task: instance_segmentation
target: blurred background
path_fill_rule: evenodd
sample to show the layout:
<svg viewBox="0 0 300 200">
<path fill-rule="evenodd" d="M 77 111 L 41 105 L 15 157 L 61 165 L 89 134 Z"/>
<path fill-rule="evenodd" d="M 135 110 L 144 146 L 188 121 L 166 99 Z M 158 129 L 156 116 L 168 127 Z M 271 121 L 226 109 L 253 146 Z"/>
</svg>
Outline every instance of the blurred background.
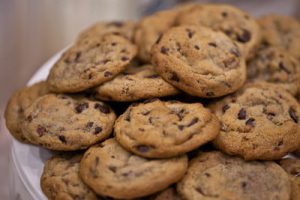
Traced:
<svg viewBox="0 0 300 200">
<path fill-rule="evenodd" d="M 79 32 L 90 25 L 100 20 L 123 20 L 130 19 L 137 20 L 139 17 L 150 14 L 158 10 L 167 8 L 179 3 L 190 2 L 182 0 L 86 0 L 65 0 L 61 1 L 47 0 L 0 0 L 0 121 L 0 192 L 0 199 L 4 200 L 8 199 L 8 189 L 7 176 L 9 153 L 9 149 L 11 138 L 8 134 L 3 134 L 5 128 L 3 117 L 3 113 L 7 100 L 14 90 L 25 85 L 34 72 L 52 55 L 72 42 Z M 233 0 L 198 1 L 201 2 L 208 2 L 229 3 L 237 6 L 247 11 L 254 16 L 259 16 L 268 13 L 279 13 L 300 18 L 300 0 L 253 0 L 249 1 Z"/>
</svg>

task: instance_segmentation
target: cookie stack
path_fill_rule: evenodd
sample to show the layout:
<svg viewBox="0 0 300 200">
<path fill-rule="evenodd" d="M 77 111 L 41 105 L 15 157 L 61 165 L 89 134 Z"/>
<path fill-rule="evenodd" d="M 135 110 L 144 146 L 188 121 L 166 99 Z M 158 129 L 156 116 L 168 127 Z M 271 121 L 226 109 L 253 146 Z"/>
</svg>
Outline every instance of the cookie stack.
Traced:
<svg viewBox="0 0 300 200">
<path fill-rule="evenodd" d="M 7 126 L 14 138 L 22 142 L 40 146 L 59 153 L 46 162 L 41 180 L 41 188 L 49 199 L 80 200 L 107 199 L 198 200 L 214 199 L 219 200 L 291 200 L 299 199 L 300 161 L 293 152 L 300 152 L 300 106 L 296 97 L 300 90 L 300 24 L 293 18 L 277 15 L 270 15 L 257 19 L 230 5 L 214 4 L 188 4 L 183 6 L 159 12 L 144 18 L 137 22 L 100 22 L 81 33 L 74 43 L 53 66 L 46 80 L 17 91 L 10 99 L 5 114 Z"/>
</svg>

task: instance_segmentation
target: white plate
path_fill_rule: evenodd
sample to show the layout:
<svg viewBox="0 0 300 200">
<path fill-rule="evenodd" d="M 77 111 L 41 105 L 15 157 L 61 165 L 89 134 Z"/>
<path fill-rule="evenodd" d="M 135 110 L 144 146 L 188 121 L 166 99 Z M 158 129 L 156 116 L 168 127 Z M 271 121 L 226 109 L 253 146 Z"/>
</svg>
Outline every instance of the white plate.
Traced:
<svg viewBox="0 0 300 200">
<path fill-rule="evenodd" d="M 43 169 L 45 161 L 51 157 L 52 153 L 46 149 L 31 145 L 21 143 L 14 139 L 13 138 L 11 153 L 11 168 L 13 175 L 21 181 L 18 185 L 16 180 L 12 180 L 11 189 L 11 195 L 18 199 L 22 199 L 35 200 L 47 200 L 42 191 L 40 187 L 40 179 Z M 33 76 L 28 83 L 29 86 L 41 80 L 45 80 L 48 74 L 50 69 L 53 65 L 60 57 L 64 50 L 56 54 L 43 65 Z M 24 188 L 14 188 L 18 186 L 22 187 L 22 184 Z M 24 194 L 25 191 L 28 194 Z"/>
</svg>

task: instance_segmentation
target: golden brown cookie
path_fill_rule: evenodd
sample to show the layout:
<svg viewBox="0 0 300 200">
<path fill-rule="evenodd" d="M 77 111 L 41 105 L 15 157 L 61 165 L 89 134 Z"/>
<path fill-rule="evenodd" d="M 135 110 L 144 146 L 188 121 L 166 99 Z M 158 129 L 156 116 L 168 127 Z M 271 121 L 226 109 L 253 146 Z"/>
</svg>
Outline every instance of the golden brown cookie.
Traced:
<svg viewBox="0 0 300 200">
<path fill-rule="evenodd" d="M 257 83 L 255 84 L 250 84 L 237 92 L 213 103 L 210 107 L 215 113 L 221 122 L 221 132 L 213 142 L 215 146 L 228 154 L 238 155 L 247 160 L 274 160 L 279 159 L 288 153 L 295 151 L 300 143 L 299 119 L 300 113 L 300 106 L 294 97 L 286 91 L 280 87 L 265 83 Z"/>
<path fill-rule="evenodd" d="M 146 159 L 132 154 L 123 149 L 114 139 L 109 139 L 104 142 L 92 147 L 85 153 L 80 165 L 80 175 L 84 182 L 94 190 L 97 194 L 111 197 L 119 199 L 121 198 L 130 199 L 146 196 L 164 189 L 181 179 L 187 168 L 187 157 L 185 156 L 176 157 L 168 159 Z"/>
<path fill-rule="evenodd" d="M 203 152 L 191 161 L 187 172 L 183 179 L 178 183 L 177 188 L 180 195 L 186 200 L 266 200 L 290 200 L 291 185 L 287 174 L 280 166 L 273 162 L 268 161 L 262 162 L 253 161 L 251 162 L 247 162 L 237 157 L 231 157 L 219 152 Z"/>
<path fill-rule="evenodd" d="M 109 137 L 112 131 L 114 122 L 116 117 L 114 111 L 107 105 L 99 101 L 97 101 L 80 96 L 61 95 L 49 94 L 38 99 L 29 107 L 24 112 L 26 120 L 22 123 L 22 129 L 27 139 L 31 142 L 42 146 L 49 149 L 56 150 L 68 151 L 81 149 L 85 149 L 92 145 Z"/>
<path fill-rule="evenodd" d="M 16 139 L 22 142 L 29 142 L 25 137 L 22 130 L 20 125 L 21 123 L 24 119 L 24 110 L 32 104 L 37 98 L 46 94 L 50 92 L 49 91 L 46 82 L 42 81 L 31 86 L 26 87 L 19 90 L 14 93 L 10 98 L 6 108 L 5 113 L 6 125 L 12 136 Z"/>
<path fill-rule="evenodd" d="M 157 72 L 168 82 L 193 96 L 209 98 L 222 96 L 233 92 L 240 88 L 246 80 L 246 74 L 245 59 L 240 53 L 240 49 L 231 39 L 221 32 L 217 32 L 205 27 L 187 25 L 189 26 L 181 26 L 172 28 L 165 32 L 159 41 L 152 47 L 152 62 L 155 67 Z"/>
<path fill-rule="evenodd" d="M 126 67 L 131 61 L 136 54 L 136 47 L 129 40 L 117 35 L 108 34 L 101 37 L 88 37 L 78 42 L 66 51 L 50 70 L 47 81 L 51 90 L 55 92 L 79 92 L 98 85 L 110 80 L 125 69 Z"/>
</svg>

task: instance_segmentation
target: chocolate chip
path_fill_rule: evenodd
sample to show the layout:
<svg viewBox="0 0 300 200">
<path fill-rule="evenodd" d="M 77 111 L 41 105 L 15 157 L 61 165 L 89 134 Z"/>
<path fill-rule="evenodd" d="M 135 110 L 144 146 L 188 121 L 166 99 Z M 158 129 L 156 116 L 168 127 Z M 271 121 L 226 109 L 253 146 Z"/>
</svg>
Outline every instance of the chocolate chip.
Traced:
<svg viewBox="0 0 300 200">
<path fill-rule="evenodd" d="M 290 107 L 288 112 L 289 112 L 290 117 L 292 118 L 295 123 L 298 123 L 298 116 L 296 115 L 296 111 L 291 107 Z"/>
<path fill-rule="evenodd" d="M 237 35 L 237 41 L 242 42 L 240 43 L 245 43 L 249 41 L 250 41 L 251 37 L 251 33 L 247 30 L 243 29 L 242 31 L 243 31 L 241 35 Z"/>
<path fill-rule="evenodd" d="M 285 67 L 285 66 L 281 61 L 279 64 L 279 68 L 284 71 L 288 74 L 292 73 Z"/>
<path fill-rule="evenodd" d="M 246 110 L 243 108 L 241 108 L 238 114 L 238 118 L 239 120 L 243 120 L 246 119 Z"/>
<path fill-rule="evenodd" d="M 124 25 L 123 22 L 117 21 L 115 21 L 108 24 L 110 26 L 122 27 Z"/>
<path fill-rule="evenodd" d="M 241 185 L 242 188 L 244 188 L 248 185 L 247 184 L 246 182 L 242 182 Z"/>
<path fill-rule="evenodd" d="M 88 79 L 92 79 L 93 75 L 91 74 L 89 74 L 88 77 Z"/>
<path fill-rule="evenodd" d="M 44 135 L 47 131 L 46 128 L 40 125 L 39 124 L 36 131 L 40 137 Z"/>
<path fill-rule="evenodd" d="M 108 77 L 112 76 L 112 73 L 108 71 L 107 70 L 104 74 L 104 77 Z"/>
<path fill-rule="evenodd" d="M 98 126 L 96 127 L 95 128 L 94 134 L 99 134 L 102 130 L 102 128 Z"/>
<path fill-rule="evenodd" d="M 200 47 L 198 45 L 194 45 L 194 47 L 196 50 L 200 50 Z"/>
<path fill-rule="evenodd" d="M 149 112 L 151 111 L 147 111 L 142 113 L 145 117 L 146 116 L 151 113 Z"/>
<path fill-rule="evenodd" d="M 210 177 L 212 175 L 206 172 L 203 174 L 207 177 Z"/>
<path fill-rule="evenodd" d="M 77 52 L 75 57 L 75 61 L 76 63 L 79 59 L 81 55 L 81 52 Z"/>
<path fill-rule="evenodd" d="M 95 166 L 98 166 L 100 160 L 98 156 L 95 158 Z"/>
<path fill-rule="evenodd" d="M 178 125 L 178 129 L 182 131 L 183 130 L 185 126 L 183 125 Z"/>
<path fill-rule="evenodd" d="M 145 130 L 144 128 L 139 128 L 138 130 L 142 132 L 146 131 Z"/>
<path fill-rule="evenodd" d="M 191 38 L 192 38 L 194 34 L 190 29 L 186 29 L 187 33 L 188 33 L 188 37 Z"/>
<path fill-rule="evenodd" d="M 244 123 L 247 125 L 253 127 L 255 126 L 256 122 L 254 118 L 250 118 Z"/>
<path fill-rule="evenodd" d="M 214 92 L 210 91 L 206 93 L 206 96 L 209 97 L 213 97 L 215 95 Z"/>
<path fill-rule="evenodd" d="M 89 104 L 86 102 L 82 102 L 84 103 L 79 103 L 75 108 L 76 113 L 81 113 L 82 112 L 89 107 Z"/>
<path fill-rule="evenodd" d="M 231 107 L 227 104 L 223 106 L 222 109 L 223 113 L 224 113 Z"/>
<path fill-rule="evenodd" d="M 33 118 L 30 114 L 29 116 L 26 117 L 26 119 L 28 122 L 32 122 Z"/>
<path fill-rule="evenodd" d="M 164 47 L 161 47 L 160 51 L 162 54 L 166 54 L 166 56 L 169 50 L 169 48 L 167 48 L 163 46 Z"/>
<path fill-rule="evenodd" d="M 186 126 L 188 127 L 192 126 L 198 122 L 200 120 L 196 117 L 194 118 L 193 118 L 189 124 Z"/>
<path fill-rule="evenodd" d="M 115 42 L 112 42 L 111 45 L 114 46 L 118 43 Z"/>
<path fill-rule="evenodd" d="M 95 122 L 89 122 L 86 124 L 86 128 L 90 129 L 91 128 L 93 127 L 94 123 Z"/>
<path fill-rule="evenodd" d="M 213 47 L 217 47 L 217 44 L 212 42 L 211 42 L 209 43 L 208 44 L 208 45 Z"/>
<path fill-rule="evenodd" d="M 118 167 L 112 166 L 107 167 L 110 168 L 108 169 L 114 173 L 116 172 L 117 168 Z"/>
<path fill-rule="evenodd" d="M 61 142 L 66 144 L 67 142 L 65 136 L 61 135 L 58 137 Z"/>
<path fill-rule="evenodd" d="M 103 105 L 99 103 L 96 103 L 94 106 L 94 108 L 99 110 L 99 111 L 103 113 L 108 114 L 112 111 L 110 109 L 107 105 L 103 104 Z"/>
<path fill-rule="evenodd" d="M 153 74 L 151 75 L 145 76 L 145 78 L 156 79 L 154 78 L 158 78 L 161 77 L 157 74 Z"/>
<path fill-rule="evenodd" d="M 149 151 L 149 147 L 145 145 L 140 145 L 136 147 L 139 152 L 143 153 L 147 153 Z"/>
<path fill-rule="evenodd" d="M 122 62 L 123 61 L 125 61 L 129 60 L 129 58 L 125 56 L 121 57 Z"/>
<path fill-rule="evenodd" d="M 228 15 L 228 13 L 227 12 L 223 12 L 221 13 L 223 17 L 227 17 Z"/>
<path fill-rule="evenodd" d="M 125 117 L 124 120 L 125 120 L 129 122 L 130 122 L 131 119 L 130 112 L 128 112 Z"/>
<path fill-rule="evenodd" d="M 177 74 L 174 72 L 172 72 L 170 79 L 171 80 L 177 82 L 179 82 L 179 78 Z"/>
</svg>

